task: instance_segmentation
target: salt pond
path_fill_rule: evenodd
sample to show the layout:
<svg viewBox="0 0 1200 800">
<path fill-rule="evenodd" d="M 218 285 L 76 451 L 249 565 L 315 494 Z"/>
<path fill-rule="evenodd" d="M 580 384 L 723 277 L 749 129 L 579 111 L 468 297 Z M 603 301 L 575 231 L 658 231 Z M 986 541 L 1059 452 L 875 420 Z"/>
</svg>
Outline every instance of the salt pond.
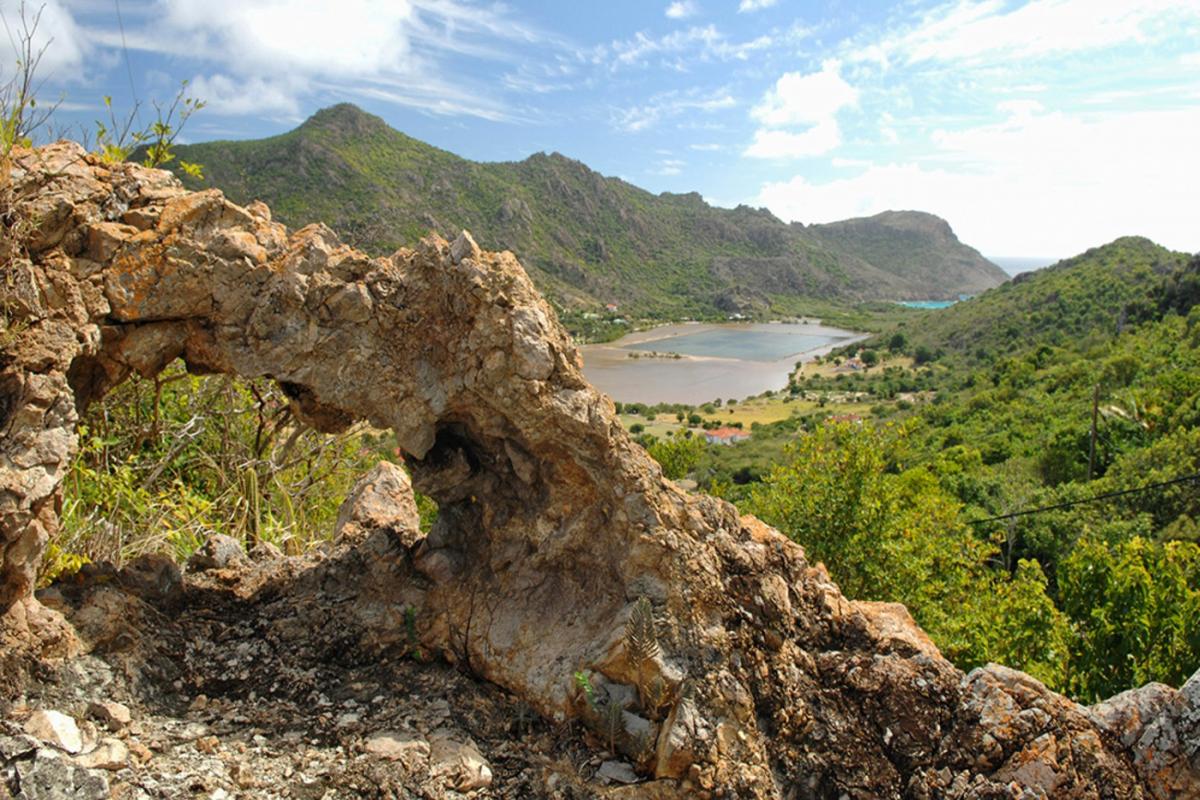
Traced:
<svg viewBox="0 0 1200 800">
<path fill-rule="evenodd" d="M 615 342 L 581 346 L 585 376 L 598 389 L 623 402 L 699 404 L 717 399 L 742 398 L 785 387 L 788 375 L 797 361 L 809 360 L 836 347 L 866 338 L 861 334 L 812 323 L 689 323 L 664 326 L 631 334 Z"/>
</svg>

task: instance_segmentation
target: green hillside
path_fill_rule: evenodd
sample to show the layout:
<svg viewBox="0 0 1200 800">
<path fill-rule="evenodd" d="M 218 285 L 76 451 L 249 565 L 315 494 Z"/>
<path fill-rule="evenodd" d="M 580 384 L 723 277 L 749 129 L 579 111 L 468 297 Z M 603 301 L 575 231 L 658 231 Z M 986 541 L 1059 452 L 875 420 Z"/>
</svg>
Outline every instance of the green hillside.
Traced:
<svg viewBox="0 0 1200 800">
<path fill-rule="evenodd" d="M 906 322 L 906 335 L 912 342 L 977 363 L 993 357 L 1026 349 L 1032 345 L 1085 349 L 1090 341 L 1107 341 L 1127 327 L 1151 315 L 1160 295 L 1185 271 L 1189 256 L 1171 251 L 1141 237 L 1125 237 L 1035 272 L 1024 274 L 977 297 Z"/>
<path fill-rule="evenodd" d="M 1087 702 L 1155 679 L 1178 685 L 1200 666 L 1200 377 L 1200 257 L 1173 252 L 1141 238 L 1123 238 L 944 310 L 926 312 L 899 330 L 860 345 L 878 365 L 867 369 L 833 368 L 851 353 L 835 353 L 824 370 L 805 370 L 789 387 L 801 414 L 754 430 L 751 440 L 706 452 L 694 474 L 702 486 L 715 488 L 792 535 L 858 596 L 905 602 L 942 648 L 964 667 L 995 660 L 1018 666 Z M 871 407 L 870 419 L 830 424 L 847 396 Z"/>
<path fill-rule="evenodd" d="M 900 228 L 892 241 L 872 230 L 870 245 L 857 246 L 851 232 L 836 238 L 798 224 L 787 225 L 766 211 L 742 206 L 731 210 L 711 207 L 697 194 L 652 194 L 557 154 L 538 154 L 520 162 L 477 164 L 410 138 L 349 104 L 323 109 L 291 133 L 256 141 L 215 142 L 179 147 L 179 159 L 203 164 L 206 177 L 202 184 L 184 177 L 190 187 L 217 186 L 237 202 L 264 199 L 282 221 L 294 226 L 322 220 L 357 245 L 379 254 L 413 242 L 432 229 L 450 237 L 465 227 L 487 248 L 514 250 L 541 289 L 564 309 L 586 310 L 617 302 L 623 314 L 678 317 L 726 314 L 813 313 L 825 303 L 954 296 L 998 284 L 1006 276 L 957 240 L 941 220 L 944 235 L 929 238 Z M 892 215 L 903 221 L 910 211 Z"/>
<path fill-rule="evenodd" d="M 886 211 L 868 218 L 859 218 L 812 226 L 808 230 L 830 246 L 874 264 L 887 264 L 890 271 L 907 279 L 930 286 L 944 284 L 954 286 L 961 294 L 976 294 L 1006 281 L 1009 275 L 973 249 L 959 242 L 946 221 L 934 215 L 916 211 Z M 943 296 L 944 289 L 937 294 Z"/>
</svg>

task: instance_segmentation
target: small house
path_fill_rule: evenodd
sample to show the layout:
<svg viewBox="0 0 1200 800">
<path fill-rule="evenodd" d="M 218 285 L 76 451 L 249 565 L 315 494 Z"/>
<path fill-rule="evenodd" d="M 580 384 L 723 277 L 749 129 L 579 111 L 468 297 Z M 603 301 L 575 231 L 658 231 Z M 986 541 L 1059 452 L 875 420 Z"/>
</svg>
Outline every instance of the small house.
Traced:
<svg viewBox="0 0 1200 800">
<path fill-rule="evenodd" d="M 722 427 L 709 430 L 704 432 L 704 436 L 707 442 L 711 444 L 719 444 L 728 445 L 740 441 L 746 440 L 750 438 L 750 433 L 738 428 L 726 427 Z"/>
</svg>

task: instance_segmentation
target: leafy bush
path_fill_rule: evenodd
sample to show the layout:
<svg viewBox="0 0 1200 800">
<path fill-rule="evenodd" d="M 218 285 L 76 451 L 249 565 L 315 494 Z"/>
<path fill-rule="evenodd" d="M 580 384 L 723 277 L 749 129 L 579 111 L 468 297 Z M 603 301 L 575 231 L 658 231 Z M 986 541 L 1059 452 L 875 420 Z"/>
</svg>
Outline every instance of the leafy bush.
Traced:
<svg viewBox="0 0 1200 800">
<path fill-rule="evenodd" d="M 215 531 L 249 542 L 267 540 L 294 554 L 330 537 L 338 509 L 356 478 L 391 452 L 390 437 L 358 426 L 333 437 L 306 428 L 295 420 L 282 393 L 268 380 L 241 381 L 223 376 L 197 377 L 174 365 L 155 380 L 132 379 L 89 410 L 80 427 L 80 450 L 65 480 L 61 533 L 44 571 L 45 579 L 83 559 L 121 561 L 149 551 L 166 551 L 184 559 Z M 422 514 L 427 520 L 437 512 L 426 497 Z"/>
<path fill-rule="evenodd" d="M 651 456 L 662 466 L 664 475 L 672 479 L 680 479 L 695 469 L 705 448 L 705 444 L 702 438 L 683 435 L 679 432 L 672 436 L 654 443 L 648 450 Z"/>
<path fill-rule="evenodd" d="M 1076 634 L 1071 651 L 1070 687 L 1075 695 L 1091 702 L 1152 680 L 1181 685 L 1200 663 L 1200 546 L 1189 542 L 1156 543 L 1137 536 L 1114 544 L 1091 538 L 1080 541 L 1061 566 L 1058 586 L 1063 607 L 1071 619 Z"/>
<path fill-rule="evenodd" d="M 848 597 L 903 602 L 946 655 L 965 670 L 995 659 L 1025 669 L 1054 687 L 1062 685 L 1065 673 L 1067 623 L 1046 594 L 1046 579 L 1035 562 L 1023 562 L 1014 577 L 988 567 L 996 552 L 994 546 L 975 537 L 961 518 L 961 505 L 941 488 L 933 474 L 924 468 L 897 471 L 893 458 L 902 455 L 911 430 L 908 426 L 824 425 L 798 440 L 786 464 L 775 466 L 750 496 L 746 508 L 802 544 L 814 561 L 823 561 Z"/>
</svg>

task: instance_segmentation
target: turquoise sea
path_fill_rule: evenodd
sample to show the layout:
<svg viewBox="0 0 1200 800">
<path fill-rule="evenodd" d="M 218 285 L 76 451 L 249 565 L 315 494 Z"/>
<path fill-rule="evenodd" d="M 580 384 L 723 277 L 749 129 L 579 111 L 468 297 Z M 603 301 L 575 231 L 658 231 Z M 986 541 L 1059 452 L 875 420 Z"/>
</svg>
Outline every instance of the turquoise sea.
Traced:
<svg viewBox="0 0 1200 800">
<path fill-rule="evenodd" d="M 924 309 L 941 309 L 946 308 L 958 302 L 957 300 L 920 300 L 918 301 L 899 301 L 899 304 L 908 307 Z"/>
</svg>

